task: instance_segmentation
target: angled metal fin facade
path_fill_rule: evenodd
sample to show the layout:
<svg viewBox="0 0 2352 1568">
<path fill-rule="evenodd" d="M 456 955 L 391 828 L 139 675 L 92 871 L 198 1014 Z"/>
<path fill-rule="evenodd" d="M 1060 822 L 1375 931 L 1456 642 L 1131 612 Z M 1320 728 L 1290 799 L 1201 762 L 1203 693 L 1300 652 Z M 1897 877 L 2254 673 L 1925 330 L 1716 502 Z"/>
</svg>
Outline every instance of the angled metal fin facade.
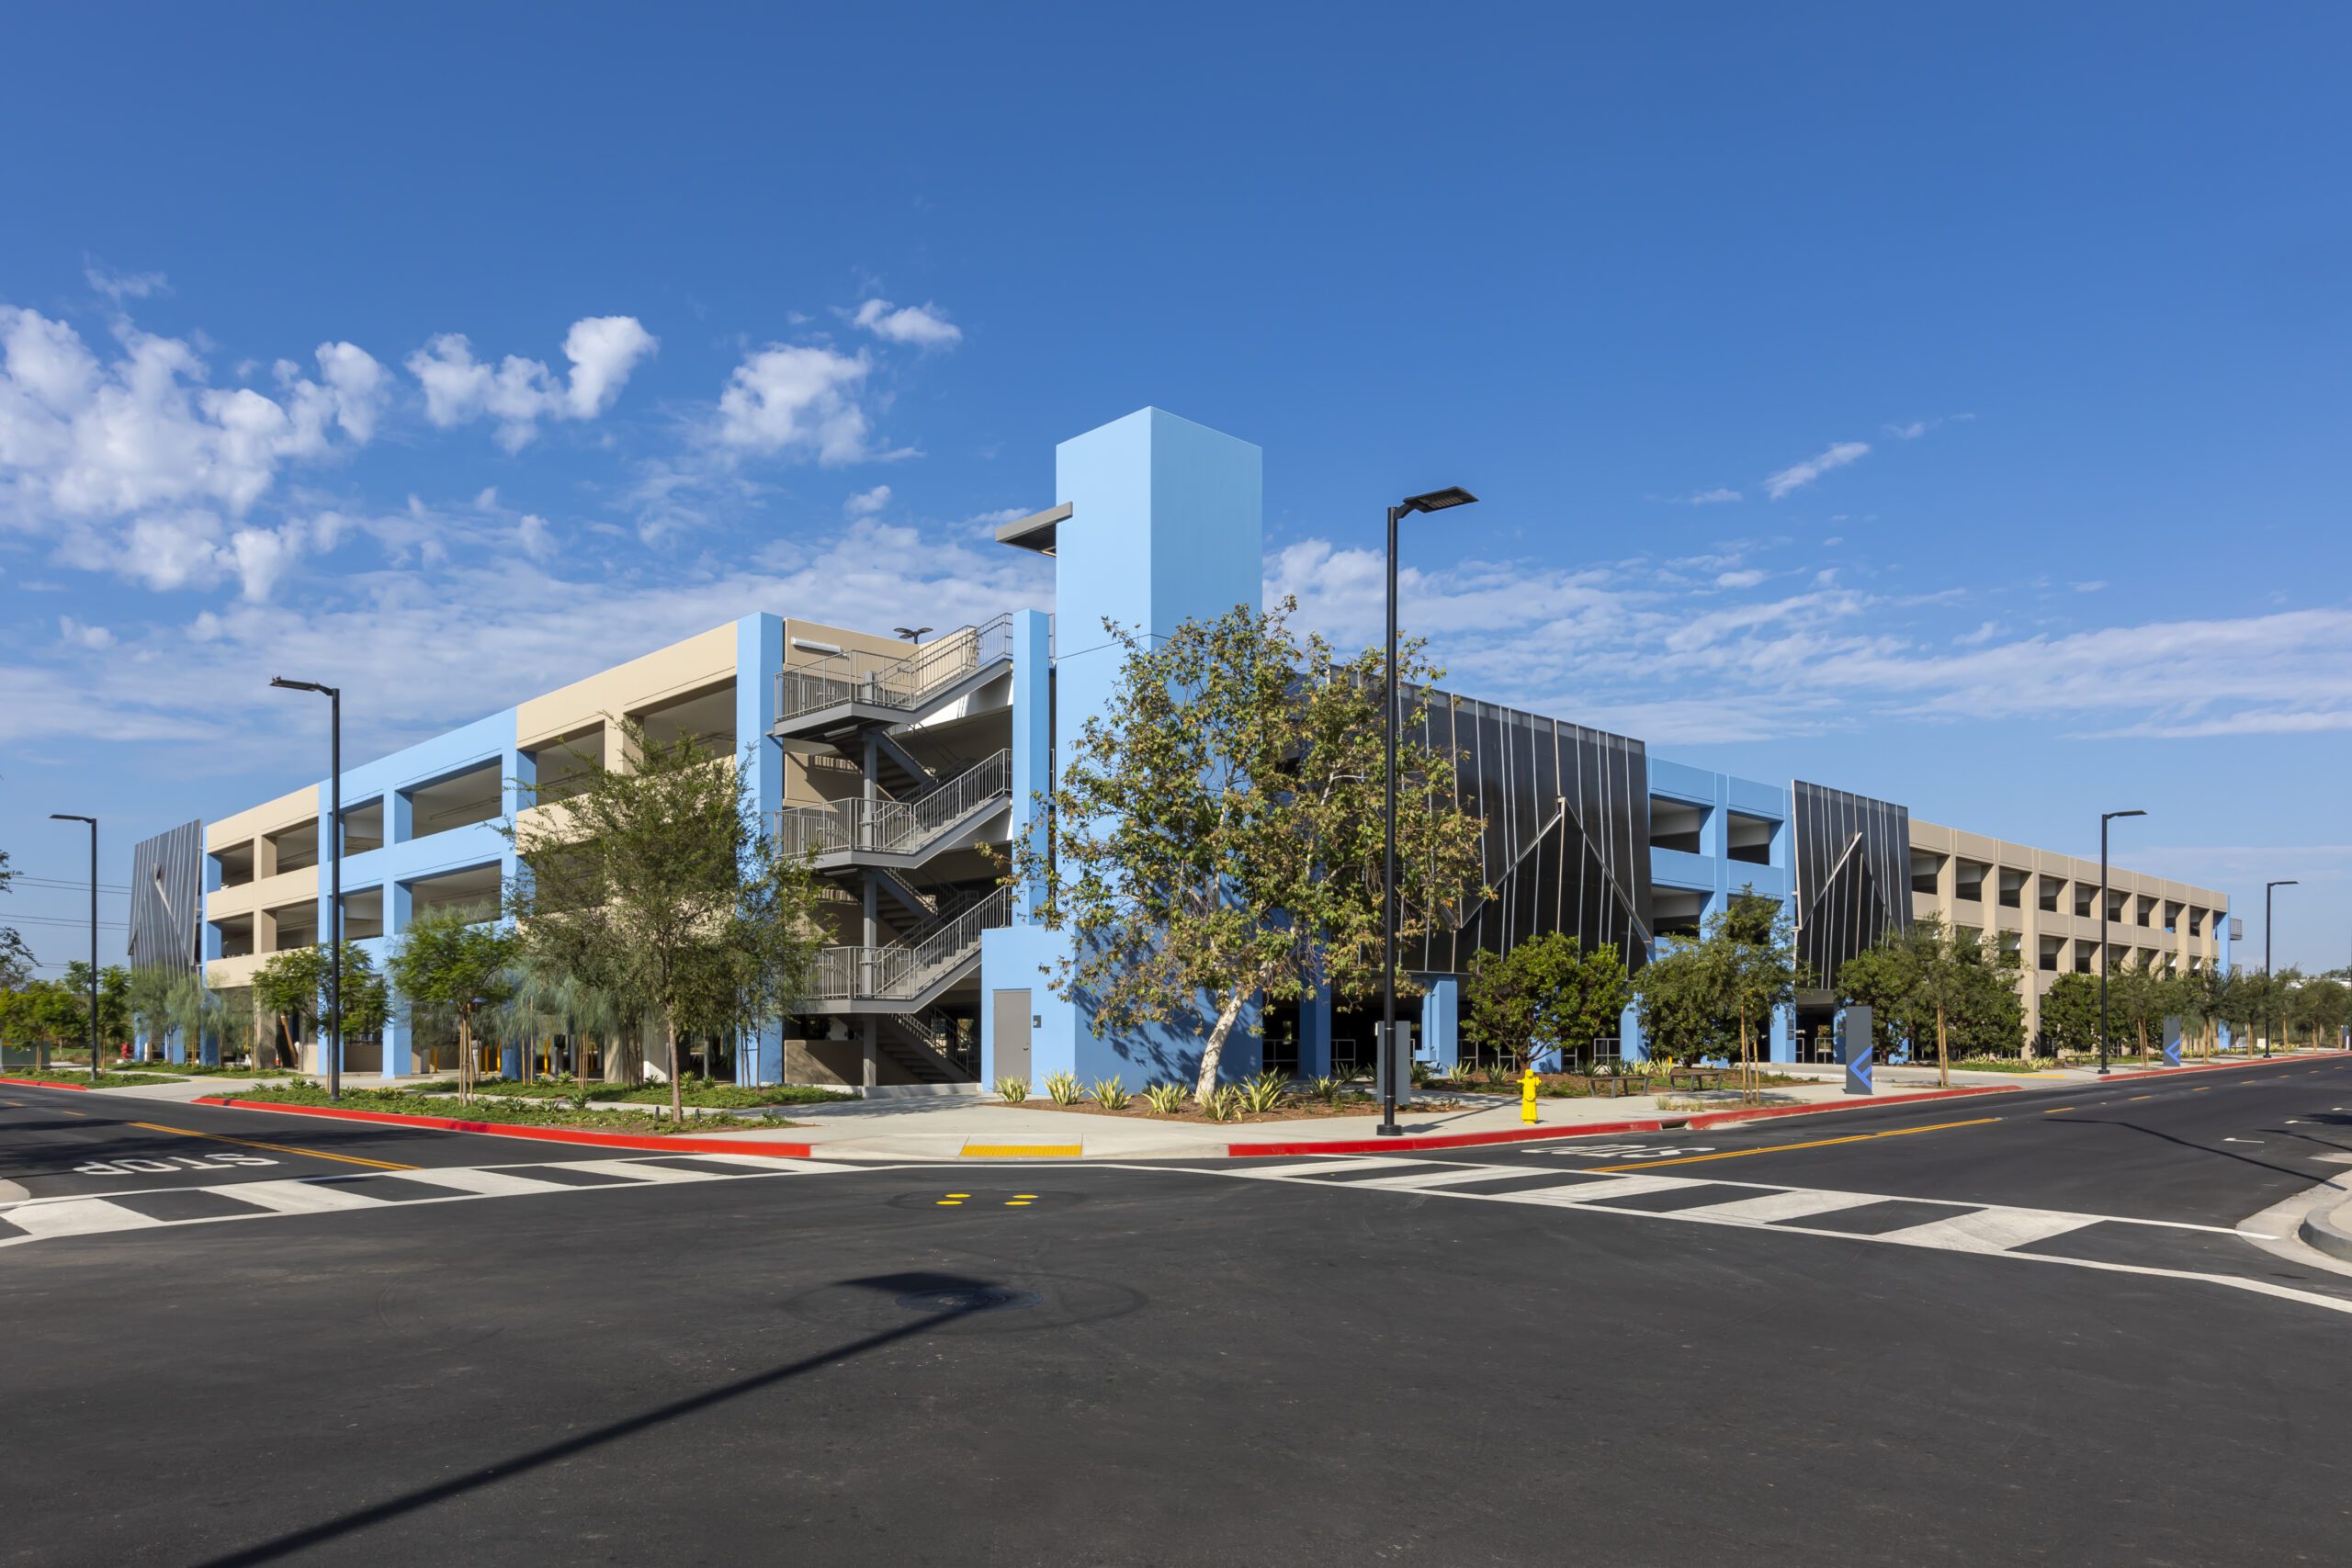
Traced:
<svg viewBox="0 0 2352 1568">
<path fill-rule="evenodd" d="M 1651 925 L 1647 759 L 1641 741 L 1435 691 L 1419 740 L 1455 754 L 1456 798 L 1485 823 L 1481 842 L 1483 882 L 1494 894 L 1456 909 L 1456 926 L 1440 918 L 1428 936 L 1403 945 L 1406 967 L 1430 973 L 1461 972 L 1480 947 L 1504 952 L 1532 936 L 1565 931 L 1589 948 L 1615 946 L 1631 972 L 1646 963 Z"/>
<path fill-rule="evenodd" d="M 176 972 L 194 972 L 198 966 L 201 953 L 203 823 L 196 819 L 134 845 L 130 898 L 129 958 L 132 968 L 161 967 Z"/>
<path fill-rule="evenodd" d="M 1799 781 L 1792 784 L 1796 956 L 1810 973 L 1809 988 L 1831 989 L 1842 964 L 1877 943 L 1890 931 L 1907 929 L 1910 922 L 1909 833 L 1907 807 Z"/>
</svg>

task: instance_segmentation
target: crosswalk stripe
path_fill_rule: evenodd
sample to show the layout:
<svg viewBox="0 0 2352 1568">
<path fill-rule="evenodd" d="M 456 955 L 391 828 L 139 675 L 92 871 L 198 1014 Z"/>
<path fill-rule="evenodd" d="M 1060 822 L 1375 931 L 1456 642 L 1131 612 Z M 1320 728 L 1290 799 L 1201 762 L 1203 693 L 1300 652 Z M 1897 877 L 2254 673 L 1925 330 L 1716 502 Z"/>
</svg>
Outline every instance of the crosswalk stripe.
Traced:
<svg viewBox="0 0 2352 1568">
<path fill-rule="evenodd" d="M 1534 1173 L 1521 1168 L 1493 1166 L 1440 1167 L 1419 1172 L 1374 1177 L 1346 1184 L 1350 1186 L 1407 1191 L 1447 1187 L 1480 1181 L 1521 1179 Z"/>
<path fill-rule="evenodd" d="M 1871 1194 L 1799 1190 L 1767 1193 L 1677 1212 L 1683 1216 L 1705 1219 L 1764 1223 L 1808 1217 L 1873 1204 L 1884 1201 Z"/>
<path fill-rule="evenodd" d="M 1505 1201 L 1568 1205 L 1589 1203 L 1605 1203 L 1617 1199 L 1653 1192 L 1714 1185 L 1702 1180 L 1653 1176 L 1631 1175 L 1621 1177 L 1583 1180 L 1555 1187 L 1494 1195 Z"/>
<path fill-rule="evenodd" d="M 234 1184 L 229 1187 L 208 1189 L 279 1213 L 299 1214 L 383 1206 L 380 1201 L 349 1190 L 346 1183 L 280 1179 Z"/>
<path fill-rule="evenodd" d="M 1880 1234 L 1873 1240 L 1977 1253 L 2005 1253 L 2018 1247 L 2077 1230 L 2098 1222 L 2093 1217 L 1995 1208 L 1988 1208 Z"/>
<path fill-rule="evenodd" d="M 1397 1168 L 1417 1165 L 1421 1162 L 1383 1156 L 1311 1160 L 1269 1167 L 1230 1168 L 1220 1173 L 1248 1179 L 1291 1179 L 1341 1172 Z"/>
<path fill-rule="evenodd" d="M 698 1151 L 688 1156 L 695 1160 L 739 1165 L 756 1169 L 794 1173 L 819 1173 L 859 1168 L 842 1162 L 825 1162 L 804 1158 L 763 1155 Z"/>
<path fill-rule="evenodd" d="M 722 1179 L 715 1173 L 684 1170 L 624 1159 L 600 1159 L 565 1162 L 564 1168 L 595 1173 L 651 1183 L 697 1182 Z"/>
<path fill-rule="evenodd" d="M 35 1239 L 150 1227 L 164 1223 L 99 1198 L 76 1198 L 19 1206 L 8 1212 L 8 1221 Z"/>
<path fill-rule="evenodd" d="M 483 1196 L 498 1196 L 562 1190 L 563 1183 L 520 1176 L 492 1168 L 441 1168 L 404 1170 L 400 1179 Z M 227 1195 L 237 1196 L 233 1189 Z"/>
</svg>

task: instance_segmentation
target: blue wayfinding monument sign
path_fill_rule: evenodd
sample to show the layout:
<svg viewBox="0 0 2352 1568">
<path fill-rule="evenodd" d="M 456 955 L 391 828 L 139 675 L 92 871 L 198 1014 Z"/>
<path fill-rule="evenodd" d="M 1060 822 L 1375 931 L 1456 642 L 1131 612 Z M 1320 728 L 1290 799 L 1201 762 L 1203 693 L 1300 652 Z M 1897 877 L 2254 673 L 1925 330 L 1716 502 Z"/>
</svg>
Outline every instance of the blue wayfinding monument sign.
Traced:
<svg viewBox="0 0 2352 1568">
<path fill-rule="evenodd" d="M 1838 1012 L 1836 1024 L 1839 1057 L 1845 1067 L 1844 1091 L 1849 1094 L 1872 1095 L 1872 1011 L 1867 1006 L 1850 1006 Z"/>
<path fill-rule="evenodd" d="M 2163 1053 L 2167 1066 L 2177 1066 L 2182 1065 L 2182 1019 L 2177 1015 L 2169 1015 L 2163 1020 Z"/>
</svg>

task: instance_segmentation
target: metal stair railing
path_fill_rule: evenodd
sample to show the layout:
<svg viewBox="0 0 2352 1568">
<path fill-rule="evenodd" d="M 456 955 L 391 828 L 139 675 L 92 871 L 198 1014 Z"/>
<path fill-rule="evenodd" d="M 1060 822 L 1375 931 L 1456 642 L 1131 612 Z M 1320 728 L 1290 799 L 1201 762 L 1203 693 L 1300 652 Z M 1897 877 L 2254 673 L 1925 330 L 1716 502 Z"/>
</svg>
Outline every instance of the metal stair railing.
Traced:
<svg viewBox="0 0 2352 1568">
<path fill-rule="evenodd" d="M 912 999 L 978 951 L 982 931 L 1012 924 L 1012 887 L 1002 887 L 935 932 L 919 942 L 875 946 L 834 946 L 820 951 L 812 990 L 812 1000 Z"/>
<path fill-rule="evenodd" d="M 777 714 L 779 721 L 854 701 L 907 712 L 921 706 L 930 694 L 962 680 L 994 661 L 1010 659 L 1012 649 L 1012 615 L 1008 613 L 977 626 L 963 626 L 906 655 L 892 656 L 852 649 L 829 661 L 822 670 L 797 668 L 781 671 L 777 677 Z"/>
<path fill-rule="evenodd" d="M 855 850 L 897 855 L 915 852 L 984 806 L 1012 792 L 1009 749 L 980 761 L 910 803 L 888 799 L 842 801 L 825 807 L 786 808 L 777 813 L 777 834 L 787 854 L 812 855 Z"/>
</svg>

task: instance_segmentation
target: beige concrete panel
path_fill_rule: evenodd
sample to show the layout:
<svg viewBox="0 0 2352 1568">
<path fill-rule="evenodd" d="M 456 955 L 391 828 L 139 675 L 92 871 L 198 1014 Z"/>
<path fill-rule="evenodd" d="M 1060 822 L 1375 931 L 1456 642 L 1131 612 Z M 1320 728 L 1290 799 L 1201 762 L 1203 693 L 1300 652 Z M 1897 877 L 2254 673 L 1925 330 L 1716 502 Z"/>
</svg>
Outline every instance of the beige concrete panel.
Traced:
<svg viewBox="0 0 2352 1568">
<path fill-rule="evenodd" d="M 205 919 L 216 920 L 291 904 L 317 901 L 322 867 L 314 865 L 248 882 L 236 887 L 213 891 L 205 895 Z"/>
<path fill-rule="evenodd" d="M 735 624 L 728 623 L 517 705 L 515 744 L 528 750 L 604 719 L 732 678 L 736 671 L 737 635 Z M 607 761 L 611 761 L 609 729 Z"/>
<path fill-rule="evenodd" d="M 313 783 L 275 799 L 207 823 L 205 840 L 208 852 L 219 851 L 316 819 L 321 814 L 321 787 Z"/>
</svg>

